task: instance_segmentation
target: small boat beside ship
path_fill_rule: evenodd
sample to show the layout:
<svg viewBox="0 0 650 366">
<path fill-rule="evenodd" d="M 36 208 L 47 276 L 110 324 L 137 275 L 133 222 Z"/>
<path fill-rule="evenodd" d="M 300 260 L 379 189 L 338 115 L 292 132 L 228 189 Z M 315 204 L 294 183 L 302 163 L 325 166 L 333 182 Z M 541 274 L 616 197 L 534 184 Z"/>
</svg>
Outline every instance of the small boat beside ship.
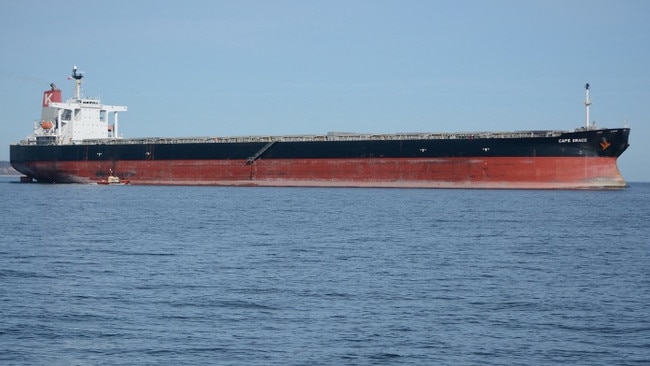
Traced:
<svg viewBox="0 0 650 366">
<path fill-rule="evenodd" d="M 97 181 L 97 184 L 104 185 L 125 185 L 130 184 L 130 181 L 121 179 L 117 176 L 113 175 L 111 171 L 109 177 L 108 175 L 105 179 L 101 179 Z"/>
</svg>

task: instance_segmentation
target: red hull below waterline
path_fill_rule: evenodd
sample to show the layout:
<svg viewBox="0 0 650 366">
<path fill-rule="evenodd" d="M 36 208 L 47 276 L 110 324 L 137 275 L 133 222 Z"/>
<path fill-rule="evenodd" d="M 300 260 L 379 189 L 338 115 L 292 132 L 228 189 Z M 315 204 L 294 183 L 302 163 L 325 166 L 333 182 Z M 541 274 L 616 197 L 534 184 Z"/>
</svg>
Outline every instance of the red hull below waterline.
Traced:
<svg viewBox="0 0 650 366">
<path fill-rule="evenodd" d="M 39 180 L 46 180 L 54 177 L 56 182 L 95 183 L 104 178 L 101 173 L 110 171 L 129 180 L 131 184 L 166 185 L 268 186 L 360 187 L 460 188 L 513 189 L 595 189 L 624 188 L 626 184 L 619 171 L 614 157 L 491 157 L 487 158 L 438 158 L 416 159 L 401 158 L 327 159 L 261 159 L 250 165 L 244 160 L 217 160 L 93 161 L 52 161 L 24 163 L 20 170 Z"/>
</svg>

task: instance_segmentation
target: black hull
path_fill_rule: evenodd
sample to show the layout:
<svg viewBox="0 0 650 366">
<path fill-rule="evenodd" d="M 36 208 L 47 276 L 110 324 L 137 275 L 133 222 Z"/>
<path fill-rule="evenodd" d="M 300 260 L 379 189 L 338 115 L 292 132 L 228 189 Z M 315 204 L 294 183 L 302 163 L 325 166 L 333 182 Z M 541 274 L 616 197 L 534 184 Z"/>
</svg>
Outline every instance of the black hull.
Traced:
<svg viewBox="0 0 650 366">
<path fill-rule="evenodd" d="M 331 141 L 278 141 L 267 147 L 269 141 L 251 142 L 219 142 L 218 138 L 210 142 L 195 142 L 167 143 L 163 140 L 153 139 L 148 142 L 133 143 L 134 140 L 117 140 L 88 144 L 60 145 L 10 145 L 11 164 L 15 164 L 36 161 L 89 161 L 126 160 L 213 160 L 266 159 L 340 159 L 363 158 L 435 158 L 482 157 L 619 157 L 628 146 L 629 128 L 622 129 L 594 130 L 568 132 L 553 137 L 482 138 L 469 134 L 465 138 L 445 139 L 406 139 Z M 255 156 L 264 149 L 263 153 Z"/>
</svg>

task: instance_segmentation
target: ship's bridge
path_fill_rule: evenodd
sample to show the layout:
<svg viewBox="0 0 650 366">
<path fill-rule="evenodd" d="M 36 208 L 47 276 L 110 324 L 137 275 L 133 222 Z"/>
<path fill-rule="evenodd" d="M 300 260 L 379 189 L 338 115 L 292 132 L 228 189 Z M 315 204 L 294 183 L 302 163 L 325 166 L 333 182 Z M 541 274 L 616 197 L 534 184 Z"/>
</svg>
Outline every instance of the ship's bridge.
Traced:
<svg viewBox="0 0 650 366">
<path fill-rule="evenodd" d="M 61 143 L 66 143 L 88 139 L 98 139 L 115 138 L 119 137 L 118 132 L 118 112 L 128 111 L 126 106 L 103 105 L 99 99 L 83 99 L 75 100 L 73 99 L 65 103 L 50 103 L 49 108 L 56 108 L 57 134 L 61 139 Z M 113 114 L 112 123 L 109 118 L 111 113 Z"/>
</svg>

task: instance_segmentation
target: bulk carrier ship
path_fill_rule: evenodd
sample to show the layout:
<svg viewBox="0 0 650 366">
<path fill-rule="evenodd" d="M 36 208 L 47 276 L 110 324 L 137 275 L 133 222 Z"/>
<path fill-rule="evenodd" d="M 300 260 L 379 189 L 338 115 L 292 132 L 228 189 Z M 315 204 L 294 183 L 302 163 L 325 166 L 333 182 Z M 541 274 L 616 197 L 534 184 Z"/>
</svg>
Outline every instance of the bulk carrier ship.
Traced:
<svg viewBox="0 0 650 366">
<path fill-rule="evenodd" d="M 628 147 L 629 128 L 604 129 L 589 123 L 589 83 L 586 87 L 586 125 L 572 131 L 546 130 L 542 131 L 372 134 L 332 133 L 320 135 L 181 138 L 122 138 L 118 132 L 118 114 L 128 110 L 125 106 L 104 105 L 97 98 L 86 98 L 81 95 L 82 74 L 74 66 L 71 77 L 75 83 L 75 95 L 66 102 L 62 102 L 62 92 L 53 84 L 43 95 L 41 119 L 35 123 L 33 134 L 26 139 L 10 146 L 10 160 L 13 167 L 24 175 L 22 182 L 73 183 L 122 183 L 158 185 L 283 186 L 455 188 L 520 189 L 598 189 L 621 188 L 627 186 L 617 167 L 617 159 Z"/>
</svg>

